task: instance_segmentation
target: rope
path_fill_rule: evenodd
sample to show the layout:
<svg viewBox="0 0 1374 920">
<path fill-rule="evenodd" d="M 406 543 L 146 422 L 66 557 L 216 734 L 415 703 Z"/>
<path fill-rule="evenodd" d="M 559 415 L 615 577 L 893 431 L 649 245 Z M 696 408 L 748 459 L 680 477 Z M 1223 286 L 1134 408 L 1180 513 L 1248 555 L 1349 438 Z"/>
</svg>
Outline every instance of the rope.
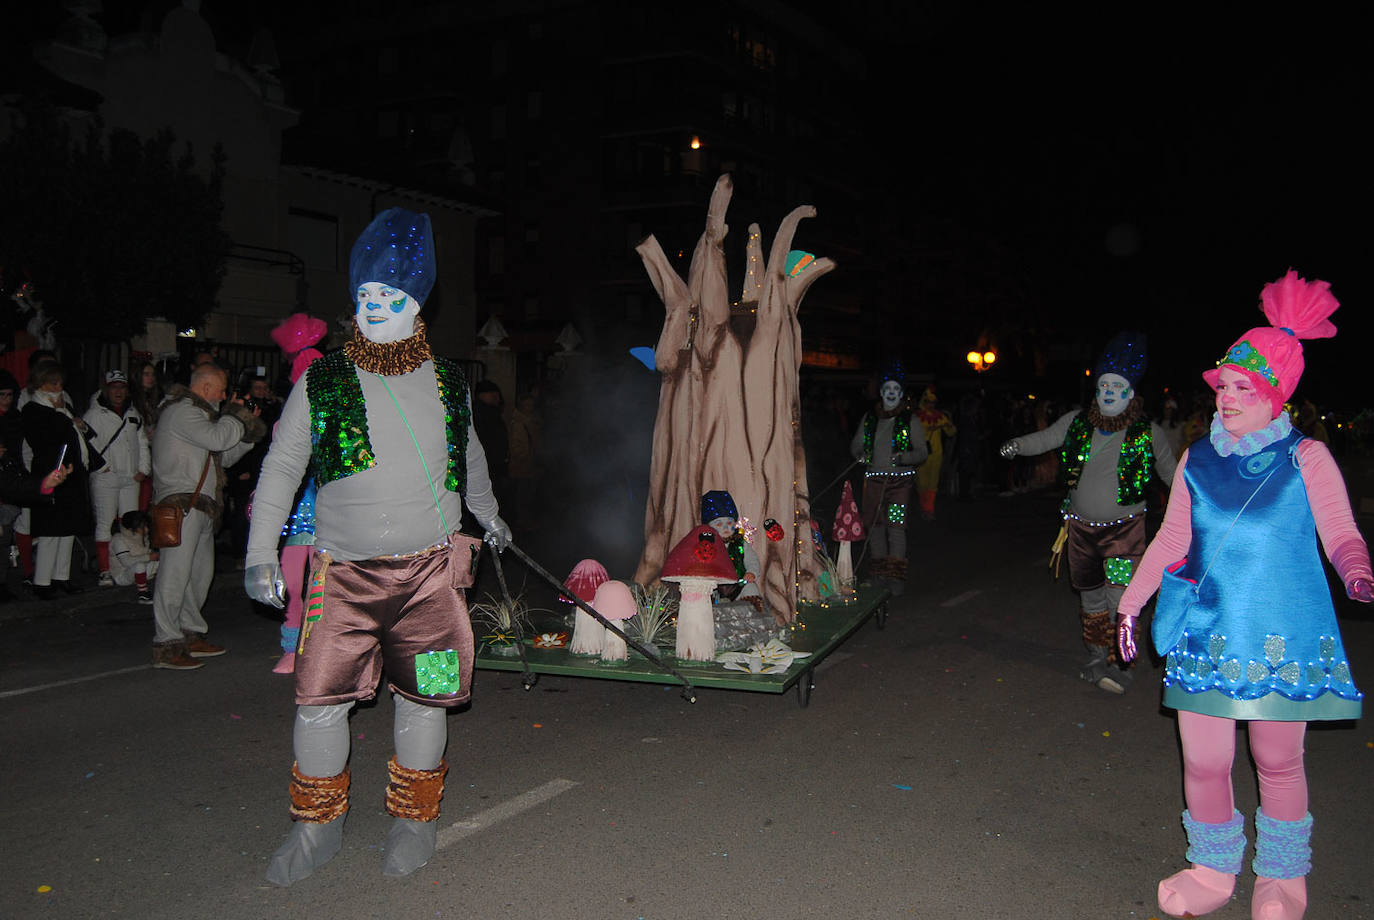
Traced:
<svg viewBox="0 0 1374 920">
<path fill-rule="evenodd" d="M 375 375 L 382 382 L 401 418 L 407 430 L 418 455 L 436 507 L 443 527 L 442 539 L 446 542 L 452 532 L 449 528 L 439 500 L 439 496 L 416 436 L 401 407 L 384 376 L 380 375 Z"/>
</svg>

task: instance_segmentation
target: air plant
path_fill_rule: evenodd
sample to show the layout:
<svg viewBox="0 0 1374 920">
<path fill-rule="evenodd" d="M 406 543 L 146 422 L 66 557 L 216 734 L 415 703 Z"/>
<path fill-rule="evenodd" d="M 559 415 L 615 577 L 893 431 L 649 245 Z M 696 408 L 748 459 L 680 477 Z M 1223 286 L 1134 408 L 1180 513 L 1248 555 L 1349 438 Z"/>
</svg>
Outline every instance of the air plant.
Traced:
<svg viewBox="0 0 1374 920">
<path fill-rule="evenodd" d="M 627 623 L 626 634 L 648 648 L 661 647 L 670 648 L 675 644 L 674 623 L 678 610 L 677 598 L 671 589 L 661 583 L 654 588 L 646 588 L 637 584 L 630 585 L 639 611 Z"/>
<path fill-rule="evenodd" d="M 852 580 L 847 585 L 842 577 L 841 566 L 822 547 L 818 546 L 814 556 L 819 562 L 820 572 L 817 579 L 820 596 L 819 605 L 827 608 L 833 601 L 847 605 L 852 604 L 858 599 Z M 849 546 L 848 542 L 842 542 L 841 561 L 848 559 Z"/>
<path fill-rule="evenodd" d="M 530 615 L 535 612 L 550 612 L 543 608 L 531 608 L 524 599 L 523 593 L 518 593 L 508 599 L 486 595 L 483 601 L 470 605 L 469 611 L 477 632 L 482 633 L 479 640 L 490 646 L 512 648 L 530 631 Z"/>
</svg>

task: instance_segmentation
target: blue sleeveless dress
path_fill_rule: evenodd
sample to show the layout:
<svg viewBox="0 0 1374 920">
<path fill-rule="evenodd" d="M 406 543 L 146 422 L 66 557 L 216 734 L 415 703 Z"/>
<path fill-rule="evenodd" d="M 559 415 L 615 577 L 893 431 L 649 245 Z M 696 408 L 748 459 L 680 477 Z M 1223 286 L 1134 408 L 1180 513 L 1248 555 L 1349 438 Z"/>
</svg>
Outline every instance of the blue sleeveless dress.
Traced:
<svg viewBox="0 0 1374 920">
<path fill-rule="evenodd" d="M 1302 435 L 1294 430 L 1289 436 L 1247 456 L 1220 456 L 1207 437 L 1192 444 L 1184 474 L 1191 501 L 1192 538 L 1186 566 L 1178 573 L 1200 584 L 1196 601 L 1185 616 L 1183 636 L 1165 657 L 1164 706 L 1231 719 L 1282 721 L 1358 719 L 1363 699 L 1353 682 L 1318 548 L 1316 528 L 1295 452 Z"/>
</svg>

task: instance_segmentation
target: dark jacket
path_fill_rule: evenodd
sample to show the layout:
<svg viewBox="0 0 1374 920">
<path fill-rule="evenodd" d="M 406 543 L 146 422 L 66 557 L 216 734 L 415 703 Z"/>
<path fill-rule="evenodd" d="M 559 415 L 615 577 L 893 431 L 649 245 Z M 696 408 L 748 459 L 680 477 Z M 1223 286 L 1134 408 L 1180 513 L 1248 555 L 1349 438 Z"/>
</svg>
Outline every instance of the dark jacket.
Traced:
<svg viewBox="0 0 1374 920">
<path fill-rule="evenodd" d="M 508 472 L 509 450 L 509 438 L 500 407 L 486 404 L 479 399 L 472 402 L 472 427 L 475 431 L 485 453 L 490 474 L 493 481 L 504 480 Z"/>
<path fill-rule="evenodd" d="M 51 498 L 42 494 L 41 487 L 43 477 L 30 474 L 23 467 L 16 454 L 12 459 L 8 454 L 0 460 L 0 502 L 12 505 L 30 505 L 51 502 Z"/>
<path fill-rule="evenodd" d="M 81 442 L 83 438 L 70 417 L 36 400 L 26 404 L 21 413 L 24 435 L 33 452 L 31 467 L 40 477 L 55 468 L 63 445 L 67 448 L 63 463 L 72 467 L 71 476 L 54 490 L 51 503 L 35 505 L 32 515 L 32 535 L 37 536 L 70 536 L 90 534 L 94 528 L 89 491 L 89 471 L 82 461 Z M 92 469 L 99 469 L 103 463 L 94 447 L 87 447 Z"/>
</svg>

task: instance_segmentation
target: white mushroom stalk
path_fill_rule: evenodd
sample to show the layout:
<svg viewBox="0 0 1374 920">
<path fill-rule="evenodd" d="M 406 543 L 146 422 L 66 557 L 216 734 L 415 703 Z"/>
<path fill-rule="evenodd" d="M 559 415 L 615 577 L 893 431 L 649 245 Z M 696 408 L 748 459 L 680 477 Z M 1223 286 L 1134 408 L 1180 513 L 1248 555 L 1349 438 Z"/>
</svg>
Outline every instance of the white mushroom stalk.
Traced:
<svg viewBox="0 0 1374 920">
<path fill-rule="evenodd" d="M 603 652 L 608 632 L 604 626 L 581 608 L 576 608 L 574 630 L 569 646 L 570 653 L 601 656 Z"/>
<path fill-rule="evenodd" d="M 852 587 L 855 581 L 855 574 L 852 561 L 851 542 L 846 540 L 839 543 L 836 565 L 836 574 L 841 586 Z"/>
<path fill-rule="evenodd" d="M 676 654 L 679 659 L 710 661 L 715 657 L 715 621 L 711 595 L 717 585 L 735 583 L 739 579 L 734 566 L 729 558 L 726 544 L 710 526 L 701 525 L 685 536 L 670 552 L 664 564 L 661 577 L 663 581 L 679 583 L 681 593 L 677 623 Z"/>
<path fill-rule="evenodd" d="M 714 618 L 711 595 L 718 582 L 711 578 L 683 577 L 679 579 L 681 594 L 678 613 L 675 654 L 679 658 L 702 661 L 714 660 L 715 654 Z"/>
<path fill-rule="evenodd" d="M 601 655 L 604 646 L 606 629 L 600 622 L 579 607 L 575 607 L 574 631 L 569 644 L 569 651 L 574 654 L 591 655 Z M 576 565 L 564 583 L 570 594 L 587 603 L 592 603 L 599 587 L 608 580 L 608 573 L 600 563 L 592 559 L 584 559 Z"/>
<path fill-rule="evenodd" d="M 620 581 L 608 580 L 598 587 L 592 606 L 608 621 L 623 631 L 628 622 L 638 611 L 638 606 L 628 585 Z M 606 662 L 623 661 L 628 659 L 628 650 L 625 638 L 612 629 L 604 628 L 604 642 L 601 652 L 601 659 Z"/>
</svg>

